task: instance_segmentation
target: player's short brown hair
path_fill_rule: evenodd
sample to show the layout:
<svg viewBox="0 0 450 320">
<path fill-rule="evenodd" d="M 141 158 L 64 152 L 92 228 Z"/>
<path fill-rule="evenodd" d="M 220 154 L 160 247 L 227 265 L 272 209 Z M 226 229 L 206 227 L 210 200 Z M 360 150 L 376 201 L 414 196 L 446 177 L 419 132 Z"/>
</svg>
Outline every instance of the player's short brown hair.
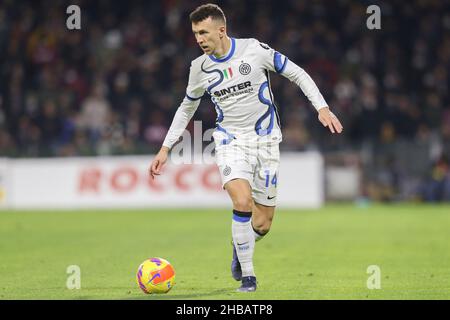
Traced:
<svg viewBox="0 0 450 320">
<path fill-rule="evenodd" d="M 220 20 L 226 23 L 226 19 L 225 15 L 223 11 L 218 5 L 209 3 L 200 6 L 195 9 L 195 10 L 191 12 L 189 16 L 191 23 L 197 23 L 202 21 L 208 18 L 209 17 L 214 20 Z"/>
</svg>

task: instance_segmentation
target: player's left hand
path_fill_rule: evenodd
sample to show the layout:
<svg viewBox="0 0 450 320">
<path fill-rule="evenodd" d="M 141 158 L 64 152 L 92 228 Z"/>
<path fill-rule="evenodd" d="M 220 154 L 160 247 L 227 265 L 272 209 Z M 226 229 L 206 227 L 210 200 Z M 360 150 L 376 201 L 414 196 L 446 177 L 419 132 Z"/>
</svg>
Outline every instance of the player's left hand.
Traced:
<svg viewBox="0 0 450 320">
<path fill-rule="evenodd" d="M 343 131 L 343 127 L 338 118 L 330 111 L 329 107 L 325 107 L 318 110 L 318 118 L 320 122 L 325 126 L 323 127 L 328 127 L 332 134 L 333 133 L 340 133 Z"/>
</svg>

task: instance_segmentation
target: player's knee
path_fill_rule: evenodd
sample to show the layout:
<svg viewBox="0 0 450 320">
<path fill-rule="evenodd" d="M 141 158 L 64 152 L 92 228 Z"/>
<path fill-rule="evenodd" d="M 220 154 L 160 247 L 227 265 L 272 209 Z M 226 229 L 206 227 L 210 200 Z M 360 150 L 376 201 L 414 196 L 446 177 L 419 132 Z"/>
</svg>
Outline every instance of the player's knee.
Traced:
<svg viewBox="0 0 450 320">
<path fill-rule="evenodd" d="M 235 210 L 246 212 L 251 212 L 252 210 L 253 200 L 251 197 L 243 196 L 239 196 L 234 199 L 233 200 L 233 205 Z"/>
</svg>

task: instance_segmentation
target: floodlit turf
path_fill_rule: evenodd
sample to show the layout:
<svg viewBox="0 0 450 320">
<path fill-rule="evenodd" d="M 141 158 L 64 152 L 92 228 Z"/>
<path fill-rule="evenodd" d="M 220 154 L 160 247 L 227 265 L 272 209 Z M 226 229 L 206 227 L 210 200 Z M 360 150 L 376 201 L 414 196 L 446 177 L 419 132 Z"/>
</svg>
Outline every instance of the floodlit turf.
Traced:
<svg viewBox="0 0 450 320">
<path fill-rule="evenodd" d="M 319 210 L 281 210 L 276 213 L 272 230 L 266 238 L 256 244 L 255 269 L 258 279 L 258 290 L 254 293 L 235 293 L 238 284 L 231 277 L 229 269 L 231 256 L 231 213 L 226 210 L 119 210 L 44 212 L 0 211 L 0 299 L 450 299 L 450 206 L 411 205 L 374 206 L 363 208 L 351 205 L 329 205 Z M 142 261 L 152 256 L 167 258 L 176 268 L 176 285 L 167 295 L 144 295 L 135 283 L 136 270 Z M 81 290 L 66 289 L 67 269 L 71 264 L 81 267 Z M 381 289 L 369 290 L 366 285 L 369 275 L 366 270 L 372 264 L 381 268 Z"/>
</svg>

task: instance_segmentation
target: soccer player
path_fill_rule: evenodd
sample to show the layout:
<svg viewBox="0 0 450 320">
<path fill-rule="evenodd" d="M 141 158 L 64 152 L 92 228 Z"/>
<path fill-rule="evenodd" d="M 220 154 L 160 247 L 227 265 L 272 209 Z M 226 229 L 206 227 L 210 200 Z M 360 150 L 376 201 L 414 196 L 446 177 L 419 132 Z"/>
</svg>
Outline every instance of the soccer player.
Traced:
<svg viewBox="0 0 450 320">
<path fill-rule="evenodd" d="M 232 224 L 233 254 L 231 269 L 233 278 L 242 283 L 238 291 L 245 292 L 256 291 L 257 285 L 253 262 L 255 242 L 263 238 L 270 229 L 275 210 L 277 190 L 277 179 L 279 163 L 279 144 L 282 138 L 278 113 L 270 86 L 269 71 L 282 75 L 300 87 L 317 111 L 319 121 L 333 133 L 341 133 L 343 128 L 339 120 L 330 110 L 326 102 L 312 79 L 305 71 L 282 54 L 255 39 L 239 39 L 227 36 L 226 18 L 221 8 L 213 4 L 206 4 L 198 7 L 190 15 L 193 32 L 197 42 L 204 54 L 192 61 L 186 95 L 176 112 L 166 137 L 160 150 L 151 163 L 149 173 L 153 179 L 161 173 L 161 169 L 168 159 L 169 150 L 178 140 L 198 107 L 205 92 L 209 94 L 217 112 L 216 127 L 213 136 L 215 144 L 216 161 L 220 171 L 223 187 L 230 196 L 233 206 Z"/>
</svg>

